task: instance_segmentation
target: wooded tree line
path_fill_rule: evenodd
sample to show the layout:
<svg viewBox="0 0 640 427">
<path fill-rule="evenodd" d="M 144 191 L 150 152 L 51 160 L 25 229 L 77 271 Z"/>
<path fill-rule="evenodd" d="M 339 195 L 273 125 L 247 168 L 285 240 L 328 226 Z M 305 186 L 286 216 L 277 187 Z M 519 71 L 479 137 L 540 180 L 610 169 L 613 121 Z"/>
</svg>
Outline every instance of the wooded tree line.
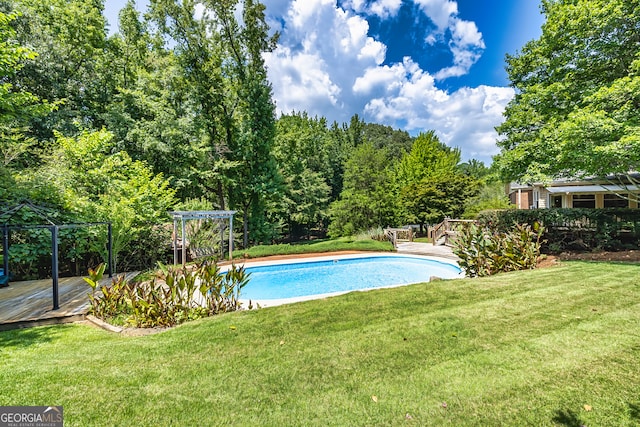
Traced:
<svg viewBox="0 0 640 427">
<path fill-rule="evenodd" d="M 154 226 L 166 222 L 168 209 L 234 209 L 242 219 L 242 245 L 327 234 L 334 236 L 350 235 L 373 227 L 432 223 L 476 209 L 482 203 L 503 207 L 507 203 L 489 170 L 480 162 L 461 163 L 460 152 L 441 143 L 432 131 L 413 137 L 406 132 L 362 121 L 356 114 L 349 123 L 337 124 L 299 111 L 277 117 L 262 55 L 276 47 L 277 35 L 271 35 L 265 21 L 263 5 L 252 0 L 220 0 L 192 1 L 152 0 L 145 14 L 137 12 L 131 0 L 119 13 L 119 32 L 109 37 L 101 0 L 0 1 L 0 150 L 3 166 L 0 175 L 0 201 L 6 205 L 26 199 L 51 208 L 67 221 L 112 221 L 117 252 L 126 251 L 128 259 L 153 259 L 163 245 L 163 231 Z"/>
</svg>

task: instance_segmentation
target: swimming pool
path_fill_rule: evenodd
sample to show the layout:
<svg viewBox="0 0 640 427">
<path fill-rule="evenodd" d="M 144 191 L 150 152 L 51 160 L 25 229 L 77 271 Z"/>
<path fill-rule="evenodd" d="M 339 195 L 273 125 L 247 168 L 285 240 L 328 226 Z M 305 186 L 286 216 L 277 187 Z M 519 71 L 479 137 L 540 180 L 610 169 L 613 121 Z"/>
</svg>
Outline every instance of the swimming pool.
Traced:
<svg viewBox="0 0 640 427">
<path fill-rule="evenodd" d="M 251 300 L 262 305 L 271 305 L 332 295 L 353 291 L 404 285 L 429 281 L 432 276 L 443 278 L 456 278 L 465 276 L 454 261 L 440 258 L 399 254 L 358 254 L 289 260 L 275 263 L 246 263 L 246 270 L 251 273 L 249 283 L 242 289 L 240 297 L 243 301 Z"/>
</svg>

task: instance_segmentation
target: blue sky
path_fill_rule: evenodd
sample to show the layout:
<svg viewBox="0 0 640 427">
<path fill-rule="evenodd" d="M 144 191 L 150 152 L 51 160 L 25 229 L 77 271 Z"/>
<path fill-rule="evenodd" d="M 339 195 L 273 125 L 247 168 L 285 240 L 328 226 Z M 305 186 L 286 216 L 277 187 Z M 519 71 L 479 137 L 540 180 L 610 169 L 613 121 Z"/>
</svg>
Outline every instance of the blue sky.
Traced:
<svg viewBox="0 0 640 427">
<path fill-rule="evenodd" d="M 264 0 L 269 26 L 281 32 L 278 48 L 265 56 L 278 112 L 306 111 L 312 115 L 325 116 L 329 121 L 348 122 L 353 113 L 368 121 L 407 130 L 412 136 L 433 128 L 444 143 L 461 149 L 464 160 L 475 158 L 488 164 L 497 152 L 495 127 L 502 122 L 502 111 L 513 96 L 504 67 L 505 53 L 515 54 L 528 40 L 539 38 L 543 21 L 537 0 Z M 105 11 L 113 32 L 117 27 L 117 13 L 126 0 L 106 0 Z M 138 10 L 144 10 L 146 1 L 138 0 Z"/>
</svg>

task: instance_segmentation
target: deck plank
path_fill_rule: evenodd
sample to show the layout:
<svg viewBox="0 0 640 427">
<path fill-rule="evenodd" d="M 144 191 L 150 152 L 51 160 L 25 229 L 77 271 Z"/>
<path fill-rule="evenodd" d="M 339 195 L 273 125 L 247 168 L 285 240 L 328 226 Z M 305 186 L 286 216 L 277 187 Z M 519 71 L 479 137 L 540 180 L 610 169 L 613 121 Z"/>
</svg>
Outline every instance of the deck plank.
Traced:
<svg viewBox="0 0 640 427">
<path fill-rule="evenodd" d="M 23 327 L 80 320 L 88 313 L 89 301 L 88 295 L 91 289 L 82 277 L 65 277 L 58 280 L 59 299 L 59 310 L 53 310 L 53 284 L 51 279 L 16 282 L 10 282 L 8 287 L 0 287 L 0 330 L 12 329 L 14 327 Z M 127 274 L 127 279 L 131 278 L 135 273 Z M 105 277 L 104 282 L 108 283 L 111 279 Z"/>
</svg>

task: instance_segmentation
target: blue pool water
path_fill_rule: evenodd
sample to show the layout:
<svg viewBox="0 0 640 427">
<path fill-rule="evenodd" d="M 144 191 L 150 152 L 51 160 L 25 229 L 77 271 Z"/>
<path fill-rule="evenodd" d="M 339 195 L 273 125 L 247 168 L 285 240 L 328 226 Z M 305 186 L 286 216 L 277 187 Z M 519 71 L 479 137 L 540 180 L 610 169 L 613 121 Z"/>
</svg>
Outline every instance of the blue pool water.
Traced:
<svg viewBox="0 0 640 427">
<path fill-rule="evenodd" d="M 246 270 L 251 273 L 249 283 L 241 290 L 241 299 L 246 300 L 264 300 L 283 299 L 315 295 L 426 282 L 433 276 L 444 278 L 452 278 L 461 277 L 461 269 L 455 264 L 423 257 L 397 256 L 361 256 L 354 258 L 339 258 L 262 266 L 247 266 Z"/>
</svg>

